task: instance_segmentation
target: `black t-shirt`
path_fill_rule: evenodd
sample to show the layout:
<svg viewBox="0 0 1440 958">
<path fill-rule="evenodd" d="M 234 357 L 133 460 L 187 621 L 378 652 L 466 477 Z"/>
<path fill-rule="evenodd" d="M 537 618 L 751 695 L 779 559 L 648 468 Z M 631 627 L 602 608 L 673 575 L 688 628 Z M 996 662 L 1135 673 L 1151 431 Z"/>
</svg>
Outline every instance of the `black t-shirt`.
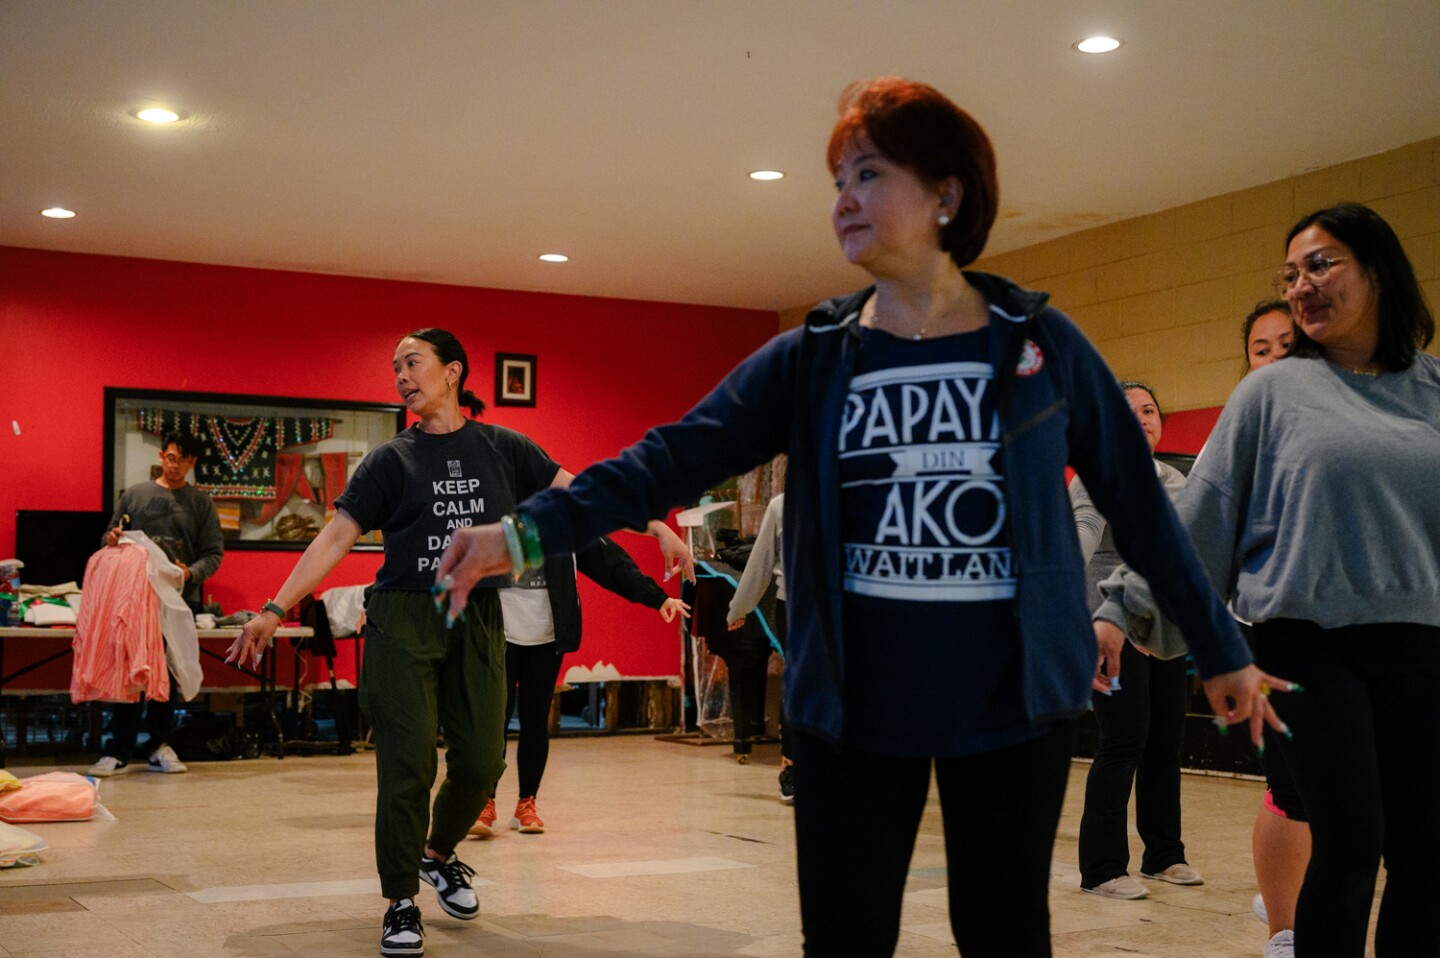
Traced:
<svg viewBox="0 0 1440 958">
<path fill-rule="evenodd" d="M 988 349 L 989 329 L 916 342 L 866 329 L 855 373 L 850 383 L 840 435 L 841 525 L 844 554 L 843 612 L 847 683 L 845 743 L 865 751 L 892 755 L 958 757 L 1015 744 L 1038 734 L 1027 722 L 1021 692 L 1021 646 L 1012 615 L 1015 590 L 1003 494 L 1005 471 Z"/>
<path fill-rule="evenodd" d="M 522 434 L 502 427 L 468 421 L 457 431 L 436 436 L 413 426 L 367 454 L 336 503 L 367 532 L 378 527 L 385 534 L 385 560 L 377 575 L 376 588 L 423 591 L 433 585 L 437 563 L 456 529 L 496 522 L 529 495 L 549 486 L 560 467 L 536 444 Z M 502 576 L 480 581 L 482 587 L 508 586 L 510 578 Z"/>
</svg>

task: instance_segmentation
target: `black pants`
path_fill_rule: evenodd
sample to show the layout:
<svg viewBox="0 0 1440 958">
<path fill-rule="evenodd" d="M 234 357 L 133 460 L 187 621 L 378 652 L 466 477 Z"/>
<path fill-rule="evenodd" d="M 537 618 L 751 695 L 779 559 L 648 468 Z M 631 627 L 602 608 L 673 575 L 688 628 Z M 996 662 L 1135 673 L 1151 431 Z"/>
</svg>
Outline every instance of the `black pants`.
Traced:
<svg viewBox="0 0 1440 958">
<path fill-rule="evenodd" d="M 520 798 L 536 797 L 548 760 L 549 738 L 549 712 L 563 655 L 554 642 L 533 646 L 525 646 L 506 642 L 506 724 L 519 708 L 519 737 L 517 747 L 517 760 Z"/>
<path fill-rule="evenodd" d="M 1132 782 L 1136 798 L 1136 825 L 1145 847 L 1140 871 L 1153 875 L 1186 860 L 1181 834 L 1180 752 L 1185 718 L 1187 667 L 1183 657 L 1165 662 L 1143 654 L 1126 641 L 1121 657 L 1121 689 L 1108 695 L 1095 694 L 1093 700 L 1100 737 L 1087 781 L 1078 848 L 1082 887 L 1091 888 L 1128 874 L 1129 854 L 1127 819 Z"/>
<path fill-rule="evenodd" d="M 1440 957 L 1440 924 L 1434 917 L 1440 895 L 1440 719 L 1435 696 L 1440 688 L 1440 628 L 1403 624 L 1376 624 L 1327 629 L 1298 620 L 1275 620 L 1255 625 L 1255 651 L 1261 669 L 1304 686 L 1304 692 L 1274 695 L 1273 703 L 1295 738 L 1281 742 L 1310 819 L 1312 855 L 1297 907 L 1295 942 L 1298 958 L 1362 957 L 1378 869 L 1383 855 L 1387 877 L 1375 935 L 1376 958 Z"/>
<path fill-rule="evenodd" d="M 892 955 L 898 941 L 903 893 L 920 820 L 927 799 L 932 763 L 936 773 L 944 825 L 951 927 L 963 958 L 1048 958 L 1050 951 L 1048 896 L 1051 854 L 1070 764 L 1074 725 L 1062 722 L 1054 731 L 1020 745 L 959 759 L 897 758 L 835 748 L 804 731 L 794 730 L 796 793 L 795 809 L 798 871 L 805 956 L 876 958 Z M 866 811 L 862 828 L 856 823 L 867 796 L 884 800 Z"/>
<path fill-rule="evenodd" d="M 145 699 L 132 703 L 117 703 L 112 706 L 111 736 L 102 749 L 101 754 L 127 762 L 151 754 L 162 745 L 166 744 L 176 729 L 175 712 L 180 693 L 172 671 L 170 678 L 172 695 L 166 700 Z M 145 755 L 136 755 L 139 732 L 143 715 L 148 738 Z"/>
</svg>

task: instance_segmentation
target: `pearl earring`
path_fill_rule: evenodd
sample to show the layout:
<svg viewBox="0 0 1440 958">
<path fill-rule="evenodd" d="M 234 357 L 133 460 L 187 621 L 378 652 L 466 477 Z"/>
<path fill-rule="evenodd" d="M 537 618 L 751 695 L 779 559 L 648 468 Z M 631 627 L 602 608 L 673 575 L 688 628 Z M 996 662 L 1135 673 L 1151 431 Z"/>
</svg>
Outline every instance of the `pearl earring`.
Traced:
<svg viewBox="0 0 1440 958">
<path fill-rule="evenodd" d="M 942 228 L 949 225 L 952 219 L 946 214 L 942 214 L 937 218 L 938 225 Z"/>
</svg>

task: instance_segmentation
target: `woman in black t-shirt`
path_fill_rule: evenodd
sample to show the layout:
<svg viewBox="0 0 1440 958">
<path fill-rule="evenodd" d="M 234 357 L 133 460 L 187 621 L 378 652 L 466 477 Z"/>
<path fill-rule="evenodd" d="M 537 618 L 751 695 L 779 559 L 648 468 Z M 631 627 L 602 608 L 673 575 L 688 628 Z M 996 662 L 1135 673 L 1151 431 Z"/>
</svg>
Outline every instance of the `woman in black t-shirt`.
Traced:
<svg viewBox="0 0 1440 958">
<path fill-rule="evenodd" d="M 477 416 L 485 406 L 465 385 L 469 370 L 465 351 L 452 333 L 424 328 L 401 338 L 394 355 L 395 386 L 407 408 L 421 420 L 367 455 L 336 502 L 336 514 L 306 550 L 279 591 L 230 648 L 228 659 L 258 663 L 288 608 L 313 591 L 364 533 L 377 528 L 385 533 L 385 558 L 367 605 L 361 699 L 375 737 L 378 785 L 375 840 L 382 892 L 391 902 L 383 923 L 381 955 L 422 955 L 424 931 L 414 899 L 422 879 L 436 888 L 441 906 L 451 916 L 467 920 L 478 916 L 478 900 L 468 880 L 473 873 L 453 852 L 483 807 L 504 767 L 505 641 L 495 586 L 509 584 L 503 577 L 483 582 L 460 618 L 444 614 L 430 591 L 438 561 L 456 530 L 497 521 L 525 497 L 548 486 L 567 486 L 573 477 L 528 438 L 512 430 L 468 420 L 461 406 Z M 660 538 L 669 568 L 689 559 L 683 544 L 668 527 L 657 521 L 648 530 Z M 436 734 L 443 726 L 446 740 L 446 776 L 431 808 L 429 794 L 437 772 Z"/>
</svg>

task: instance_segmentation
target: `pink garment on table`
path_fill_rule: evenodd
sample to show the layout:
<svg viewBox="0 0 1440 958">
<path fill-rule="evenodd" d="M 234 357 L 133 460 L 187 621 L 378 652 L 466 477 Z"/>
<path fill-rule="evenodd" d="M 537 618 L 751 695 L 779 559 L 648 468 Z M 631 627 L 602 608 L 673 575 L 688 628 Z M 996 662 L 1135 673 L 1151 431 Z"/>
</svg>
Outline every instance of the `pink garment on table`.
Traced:
<svg viewBox="0 0 1440 958">
<path fill-rule="evenodd" d="M 147 577 L 147 553 L 144 547 L 124 541 L 118 546 L 102 548 L 87 563 L 84 588 L 73 641 L 74 659 L 70 694 L 75 703 L 94 700 L 137 702 L 142 691 L 149 699 L 164 701 L 170 697 L 170 680 L 159 616 L 159 600 Z"/>
</svg>

